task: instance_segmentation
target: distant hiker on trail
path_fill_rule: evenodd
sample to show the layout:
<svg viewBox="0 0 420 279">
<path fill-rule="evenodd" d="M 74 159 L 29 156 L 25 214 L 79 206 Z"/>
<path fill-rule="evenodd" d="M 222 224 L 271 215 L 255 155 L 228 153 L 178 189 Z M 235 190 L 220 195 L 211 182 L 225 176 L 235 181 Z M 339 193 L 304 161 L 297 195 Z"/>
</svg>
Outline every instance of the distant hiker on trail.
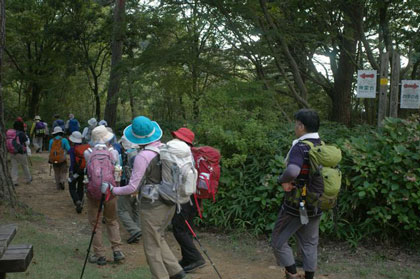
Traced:
<svg viewBox="0 0 420 279">
<path fill-rule="evenodd" d="M 130 195 L 123 195 L 118 197 L 118 215 L 120 220 L 124 227 L 130 234 L 130 236 L 127 241 L 128 244 L 137 243 L 142 235 L 139 213 L 140 207 L 140 203 L 138 199 L 138 193 L 137 191 Z M 124 135 L 121 139 L 121 144 L 123 148 L 121 156 L 122 158 L 122 169 L 123 169 L 121 181 L 121 186 L 125 186 L 129 184 L 130 179 L 134 163 L 135 158 L 138 153 L 139 146 L 128 141 Z"/>
<path fill-rule="evenodd" d="M 45 131 L 45 135 L 43 139 L 43 149 L 44 151 L 48 151 L 49 140 L 50 132 L 48 127 L 48 123 L 41 119 L 40 121 L 43 123 L 44 123 Z"/>
<path fill-rule="evenodd" d="M 54 117 L 55 119 L 53 123 L 52 128 L 54 131 L 55 127 L 60 127 L 63 131 L 64 134 L 65 128 L 65 122 L 61 119 L 60 118 L 59 114 L 55 114 Z"/>
<path fill-rule="evenodd" d="M 26 148 L 27 137 L 24 132 L 24 127 L 23 122 L 19 121 L 14 121 L 14 129 L 10 129 L 6 131 L 6 144 L 7 150 L 10 155 L 11 163 L 11 175 L 14 186 L 18 186 L 18 166 L 21 164 L 25 178 L 27 184 L 31 184 L 32 178 L 29 168 L 28 163 Z"/>
<path fill-rule="evenodd" d="M 149 267 L 152 275 L 152 279 L 182 279 L 187 277 L 185 273 L 170 249 L 165 239 L 165 230 L 169 224 L 175 212 L 176 207 L 175 204 L 165 203 L 160 197 L 154 186 L 161 183 L 162 177 L 159 155 L 157 150 L 161 145 L 162 130 L 157 123 L 144 116 L 139 116 L 133 119 L 132 124 L 125 128 L 124 135 L 131 143 L 144 147 L 135 158 L 134 164 L 130 180 L 127 186 L 114 188 L 110 185 L 105 184 L 102 188 L 102 193 L 106 193 L 110 192 L 114 195 L 129 195 L 141 190 L 140 213 L 141 226 L 143 234 L 144 250 Z"/>
<path fill-rule="evenodd" d="M 205 265 L 205 261 L 201 254 L 195 246 L 194 244 L 192 235 L 188 227 L 185 222 L 186 219 L 189 224 L 193 224 L 193 220 L 197 215 L 197 206 L 193 199 L 190 199 L 190 201 L 181 205 L 181 212 L 175 214 L 172 220 L 173 232 L 174 235 L 181 248 L 182 259 L 179 262 L 185 272 L 189 273 Z M 171 133 L 173 137 L 183 141 L 191 147 L 193 146 L 195 135 L 189 128 L 181 128 Z"/>
<path fill-rule="evenodd" d="M 76 207 L 76 212 L 80 214 L 83 208 L 84 186 L 84 177 L 86 165 L 86 161 L 84 156 L 84 152 L 89 148 L 89 144 L 82 144 L 83 137 L 79 131 L 75 131 L 69 136 L 69 140 L 71 145 L 70 153 L 69 151 L 70 158 L 69 179 L 68 178 L 69 186 L 69 191 L 72 198 L 73 202 Z"/>
<path fill-rule="evenodd" d="M 286 159 L 287 168 L 278 180 L 285 192 L 285 196 L 284 201 L 279 213 L 272 235 L 272 244 L 278 265 L 285 267 L 286 279 L 300 278 L 297 272 L 295 261 L 292 250 L 287 241 L 295 234 L 299 248 L 303 256 L 303 268 L 305 272 L 305 279 L 313 279 L 317 265 L 317 251 L 319 236 L 319 227 L 322 210 L 316 206 L 311 205 L 309 198 L 306 201 L 306 196 L 313 195 L 321 195 L 323 191 L 323 184 L 322 179 L 313 179 L 309 181 L 310 164 L 308 155 L 310 146 L 301 141 L 305 140 L 309 141 L 316 146 L 322 143 L 321 142 L 318 131 L 320 124 L 319 116 L 315 111 L 307 109 L 301 109 L 295 115 L 295 134 L 297 138 L 293 143 Z"/>
<path fill-rule="evenodd" d="M 54 129 L 52 134 L 53 136 L 49 143 L 49 163 L 52 164 L 54 172 L 56 185 L 56 189 L 65 190 L 65 183 L 67 179 L 67 169 L 68 171 L 66 155 L 70 150 L 70 146 L 69 141 L 65 138 L 63 138 L 64 132 L 62 128 L 57 125 Z"/>
<path fill-rule="evenodd" d="M 75 119 L 73 114 L 69 114 L 69 118 L 66 123 L 65 126 L 66 133 L 69 135 L 71 135 L 73 132 L 81 130 L 80 129 L 80 124 L 77 119 Z"/>
<path fill-rule="evenodd" d="M 94 128 L 97 127 L 97 120 L 94 118 L 92 118 L 88 120 L 88 127 L 85 127 L 82 133 L 83 138 L 85 143 L 90 143 L 91 139 L 91 135 Z"/>
<path fill-rule="evenodd" d="M 33 140 L 33 144 L 35 148 L 36 153 L 38 153 L 42 151 L 43 147 L 44 138 L 46 134 L 46 128 L 44 122 L 41 121 L 41 118 L 38 114 L 34 119 L 30 132 L 30 136 Z"/>
<path fill-rule="evenodd" d="M 99 208 L 101 197 L 101 188 L 102 184 L 116 186 L 114 174 L 115 166 L 118 164 L 119 156 L 117 151 L 113 149 L 109 142 L 115 135 L 108 131 L 105 126 L 99 126 L 92 130 L 91 144 L 92 148 L 87 149 L 84 153 L 85 159 L 87 163 L 87 172 L 89 180 L 87 187 L 87 202 L 89 223 L 94 227 L 96 222 L 97 213 Z M 104 203 L 103 215 L 105 220 L 105 225 L 107 229 L 107 235 L 112 247 L 114 261 L 119 262 L 126 258 L 120 249 L 122 245 L 120 236 L 118 219 L 117 214 L 117 199 L 112 197 Z M 98 226 L 93 239 L 93 253 L 89 258 L 89 263 L 95 263 L 99 265 L 106 265 L 105 248 L 102 242 L 102 224 L 98 221 Z"/>
</svg>

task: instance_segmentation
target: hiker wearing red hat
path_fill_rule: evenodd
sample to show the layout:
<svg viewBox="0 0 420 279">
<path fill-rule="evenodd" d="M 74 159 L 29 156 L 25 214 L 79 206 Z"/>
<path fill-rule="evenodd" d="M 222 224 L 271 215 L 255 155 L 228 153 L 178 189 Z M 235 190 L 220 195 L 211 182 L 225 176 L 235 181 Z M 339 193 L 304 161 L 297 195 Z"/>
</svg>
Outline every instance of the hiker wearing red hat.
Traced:
<svg viewBox="0 0 420 279">
<path fill-rule="evenodd" d="M 185 272 L 189 273 L 205 265 L 205 261 L 201 254 L 195 246 L 194 244 L 192 235 L 186 224 L 185 219 L 190 224 L 192 224 L 193 218 L 196 217 L 197 213 L 196 203 L 192 200 L 191 201 L 181 205 L 181 211 L 175 214 L 172 220 L 173 229 L 173 233 L 175 237 L 181 248 L 182 258 L 179 262 Z M 195 136 L 195 135 L 190 129 L 186 128 L 181 128 L 171 133 L 174 137 L 187 143 L 192 148 Z"/>
</svg>

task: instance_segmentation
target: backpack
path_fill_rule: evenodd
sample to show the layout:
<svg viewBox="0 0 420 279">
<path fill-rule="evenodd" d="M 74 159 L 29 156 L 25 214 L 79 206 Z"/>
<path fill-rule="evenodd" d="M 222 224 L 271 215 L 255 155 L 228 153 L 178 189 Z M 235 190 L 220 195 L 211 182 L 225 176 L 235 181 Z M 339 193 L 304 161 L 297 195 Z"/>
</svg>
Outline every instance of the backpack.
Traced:
<svg viewBox="0 0 420 279">
<path fill-rule="evenodd" d="M 24 154 L 26 151 L 26 146 L 20 143 L 19 133 L 14 129 L 10 129 L 6 131 L 6 147 L 9 153 L 14 154 Z"/>
<path fill-rule="evenodd" d="M 180 205 L 190 201 L 190 196 L 196 192 L 197 171 L 194 166 L 194 162 L 190 147 L 184 142 L 175 138 L 159 148 L 156 148 L 152 146 L 144 148 L 147 150 L 151 150 L 160 154 L 161 169 L 162 175 L 162 181 L 157 190 L 161 198 L 169 203 L 176 204 L 178 208 L 178 213 L 180 210 Z"/>
<path fill-rule="evenodd" d="M 54 128 L 58 126 L 61 127 L 64 132 L 65 130 L 65 123 L 62 119 L 59 119 L 55 120 L 55 121 L 53 125 L 53 129 Z"/>
<path fill-rule="evenodd" d="M 196 193 L 194 196 L 200 218 L 202 218 L 202 210 L 199 205 L 198 199 L 212 199 L 215 203 L 215 196 L 218 190 L 218 187 L 220 175 L 220 162 L 221 156 L 218 150 L 212 147 L 208 146 L 204 146 L 202 147 L 192 148 L 192 152 L 194 157 L 195 163 L 196 168 L 198 172 L 197 188 Z"/>
<path fill-rule="evenodd" d="M 35 135 L 37 136 L 41 136 L 45 135 L 45 126 L 43 122 L 37 122 L 35 125 Z"/>
<path fill-rule="evenodd" d="M 130 149 L 128 150 L 124 150 L 126 151 L 121 154 L 122 160 L 122 171 L 121 186 L 128 185 L 130 178 L 131 178 L 132 170 L 134 163 L 135 158 L 138 153 L 137 149 Z"/>
<path fill-rule="evenodd" d="M 327 145 L 323 142 L 316 147 L 312 142 L 304 140 L 303 143 L 307 144 L 310 148 L 309 152 L 310 170 L 310 179 L 314 177 L 319 177 L 322 179 L 324 187 L 323 192 L 318 201 L 313 201 L 323 210 L 328 210 L 333 208 L 336 204 L 341 185 L 342 174 L 338 167 L 338 165 L 342 158 L 341 150 L 335 146 Z"/>
<path fill-rule="evenodd" d="M 114 186 L 116 186 L 114 175 L 114 166 L 113 162 L 112 155 L 109 149 L 103 148 L 95 148 L 91 149 L 87 149 L 91 152 L 89 159 L 87 163 L 87 173 L 89 181 L 87 187 L 87 193 L 89 197 L 96 200 L 100 200 L 102 195 L 101 190 L 101 185 L 104 181 Z"/>
<path fill-rule="evenodd" d="M 75 131 L 79 131 L 79 124 L 77 120 L 73 118 L 74 119 L 69 120 L 68 127 L 68 131 L 70 134 L 74 132 Z"/>
<path fill-rule="evenodd" d="M 49 155 L 49 163 L 54 164 L 58 164 L 62 163 L 66 160 L 64 148 L 62 146 L 62 138 L 57 139 L 55 138 L 54 137 L 53 141 Z"/>
<path fill-rule="evenodd" d="M 78 173 L 82 171 L 86 168 L 86 161 L 84 155 L 85 149 L 86 151 L 89 147 L 89 145 L 87 144 L 78 144 L 80 145 L 75 145 L 74 149 L 75 161 L 76 166 L 75 168 L 75 172 L 79 172 Z"/>
</svg>

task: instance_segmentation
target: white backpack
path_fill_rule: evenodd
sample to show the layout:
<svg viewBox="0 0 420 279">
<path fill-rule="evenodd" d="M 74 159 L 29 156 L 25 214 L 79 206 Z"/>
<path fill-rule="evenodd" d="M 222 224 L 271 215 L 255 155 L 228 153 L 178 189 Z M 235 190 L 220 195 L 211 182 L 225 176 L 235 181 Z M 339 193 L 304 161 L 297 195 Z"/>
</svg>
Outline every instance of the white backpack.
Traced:
<svg viewBox="0 0 420 279">
<path fill-rule="evenodd" d="M 160 154 L 160 158 L 162 169 L 162 181 L 158 188 L 159 196 L 166 201 L 172 202 L 178 206 L 178 210 L 180 210 L 180 205 L 190 201 L 190 196 L 196 192 L 196 186 L 198 174 L 194 166 L 194 161 L 190 147 L 184 142 L 177 139 L 174 139 L 159 148 L 147 147 L 145 148 L 154 151 Z"/>
</svg>

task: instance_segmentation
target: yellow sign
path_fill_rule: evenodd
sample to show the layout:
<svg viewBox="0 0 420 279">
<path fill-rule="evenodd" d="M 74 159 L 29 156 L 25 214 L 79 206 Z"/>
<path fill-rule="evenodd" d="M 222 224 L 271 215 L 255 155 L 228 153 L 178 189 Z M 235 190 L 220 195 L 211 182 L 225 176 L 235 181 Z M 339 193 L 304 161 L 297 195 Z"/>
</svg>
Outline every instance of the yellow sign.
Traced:
<svg viewBox="0 0 420 279">
<path fill-rule="evenodd" d="M 386 78 L 380 78 L 380 85 L 388 85 L 388 79 Z"/>
</svg>

